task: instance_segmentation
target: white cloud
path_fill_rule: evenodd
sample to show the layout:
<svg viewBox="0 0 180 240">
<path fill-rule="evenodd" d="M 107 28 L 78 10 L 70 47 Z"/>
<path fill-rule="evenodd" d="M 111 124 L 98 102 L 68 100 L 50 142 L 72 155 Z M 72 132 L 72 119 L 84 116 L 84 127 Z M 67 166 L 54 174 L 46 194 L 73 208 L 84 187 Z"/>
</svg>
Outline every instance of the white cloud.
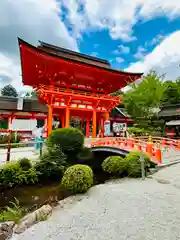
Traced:
<svg viewBox="0 0 180 240">
<path fill-rule="evenodd" d="M 125 62 L 124 61 L 124 59 L 120 57 L 116 57 L 116 61 L 119 63 Z"/>
<path fill-rule="evenodd" d="M 164 41 L 165 35 L 161 33 L 159 34 L 152 39 L 151 41 L 147 41 L 145 44 L 145 47 L 152 46 L 159 44 L 163 39 Z"/>
<path fill-rule="evenodd" d="M 180 16 L 180 1 L 176 0 L 117 0 L 62 0 L 67 3 L 64 5 L 68 8 L 69 14 L 69 19 L 70 23 L 74 26 L 76 32 L 90 31 L 96 29 L 100 30 L 104 29 L 108 30 L 109 34 L 112 39 L 120 39 L 124 41 L 131 41 L 137 39 L 133 34 L 133 27 L 139 20 L 143 21 L 147 21 L 154 18 L 154 17 L 163 16 L 167 17 L 168 19 L 172 19 Z"/>
<path fill-rule="evenodd" d="M 130 51 L 130 47 L 122 45 L 120 45 L 119 44 L 118 49 L 114 50 L 113 53 L 114 54 L 128 54 Z"/>
<path fill-rule="evenodd" d="M 11 59 L 0 53 L 0 86 L 4 85 L 4 84 L 8 84 L 10 83 L 19 87 L 20 83 L 20 78 L 19 65 L 18 65 Z M 1 84 L 2 82 L 2 85 Z"/>
<path fill-rule="evenodd" d="M 143 60 L 135 63 L 131 64 L 131 66 L 126 69 L 126 71 L 135 72 L 143 72 L 147 73 L 149 70 L 154 69 L 158 71 L 158 73 L 162 74 L 166 74 L 166 79 L 173 80 L 180 76 L 180 43 L 179 45 L 180 39 L 180 31 L 176 31 L 164 39 L 159 45 L 155 47 L 153 51 L 145 56 Z"/>
<path fill-rule="evenodd" d="M 31 43 L 32 44 L 37 44 L 38 40 L 41 40 L 50 43 L 73 49 L 78 50 L 76 39 L 70 36 L 64 24 L 60 18 L 61 14 L 60 7 L 60 3 L 58 4 L 56 0 L 15 0 L 0 0 L 0 56 L 3 61 L 0 61 L 0 69 L 1 75 L 3 74 L 0 79 L 0 86 L 1 86 L 8 82 L 7 80 L 15 85 L 21 86 L 21 78 L 20 62 L 19 58 L 17 39 L 18 36 Z"/>
<path fill-rule="evenodd" d="M 5 83 L 11 82 L 16 85 L 18 82 L 19 86 L 21 81 L 20 70 L 20 66 L 17 42 L 17 36 L 18 36 L 33 44 L 37 44 L 37 41 L 40 40 L 60 46 L 78 50 L 77 42 L 81 38 L 83 33 L 99 30 L 107 30 L 112 39 L 120 39 L 124 41 L 131 41 L 137 39 L 134 35 L 133 28 L 138 22 L 140 20 L 147 21 L 158 16 L 166 16 L 169 20 L 180 16 L 180 1 L 176 0 L 110 0 L 25 0 L 0 0 L 0 57 L 3 58 L 3 62 L 0 62 L 0 87 Z M 157 62 L 158 57 L 151 62 L 147 54 L 142 62 L 137 62 L 135 66 L 147 68 L 149 66 Z M 67 13 L 62 12 L 62 6 L 66 7 Z M 177 41 L 172 48 L 179 48 Z M 164 64 L 164 58 L 162 58 L 163 64 L 168 65 L 168 63 Z M 68 29 L 72 29 L 69 34 Z M 159 60 L 160 67 L 162 65 Z M 173 72 L 170 68 L 169 72 Z"/>
<path fill-rule="evenodd" d="M 146 53 L 146 49 L 144 47 L 140 46 L 139 46 L 136 53 L 134 55 L 135 58 L 139 60 L 142 60 L 144 57 Z"/>
<path fill-rule="evenodd" d="M 147 19 L 152 19 L 153 17 L 160 16 L 166 16 L 170 19 L 176 18 L 176 17 L 180 16 L 180 2 L 176 0 L 170 0 L 172 1 L 166 0 L 153 0 L 153 3 L 152 0 L 146 0 L 142 5 L 139 14 L 143 17 L 144 17 Z M 143 3 L 143 0 L 142 1 Z"/>
<path fill-rule="evenodd" d="M 125 46 L 121 45 L 119 47 L 121 53 L 128 54 L 130 51 L 130 47 Z"/>
</svg>

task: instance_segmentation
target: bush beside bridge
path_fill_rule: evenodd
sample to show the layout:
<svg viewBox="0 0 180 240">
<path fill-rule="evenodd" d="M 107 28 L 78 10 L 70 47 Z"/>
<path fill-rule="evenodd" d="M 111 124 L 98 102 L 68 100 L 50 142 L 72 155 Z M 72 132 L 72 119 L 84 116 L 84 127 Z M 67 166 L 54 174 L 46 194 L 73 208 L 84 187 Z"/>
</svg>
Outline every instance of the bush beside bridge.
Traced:
<svg viewBox="0 0 180 240">
<path fill-rule="evenodd" d="M 57 183 L 66 190 L 74 193 L 79 192 L 86 192 L 93 184 L 101 183 L 110 178 L 115 177 L 117 178 L 126 176 L 133 177 L 141 177 L 140 152 L 131 152 L 128 156 L 124 158 L 117 156 L 112 156 L 105 159 L 95 159 L 95 156 L 89 148 L 83 146 L 84 141 L 84 137 L 80 131 L 76 129 L 71 130 L 69 129 L 59 129 L 52 132 L 47 141 L 48 148 L 41 158 L 33 165 L 30 160 L 24 158 L 19 160 L 2 166 L 0 170 L 0 187 L 2 191 L 6 191 L 9 188 L 20 187 L 18 186 L 24 187 L 27 185 L 34 185 L 38 183 L 42 185 L 49 183 Z M 147 174 L 149 168 L 155 167 L 155 164 L 151 162 L 148 156 L 144 154 L 145 164 L 145 169 Z"/>
</svg>

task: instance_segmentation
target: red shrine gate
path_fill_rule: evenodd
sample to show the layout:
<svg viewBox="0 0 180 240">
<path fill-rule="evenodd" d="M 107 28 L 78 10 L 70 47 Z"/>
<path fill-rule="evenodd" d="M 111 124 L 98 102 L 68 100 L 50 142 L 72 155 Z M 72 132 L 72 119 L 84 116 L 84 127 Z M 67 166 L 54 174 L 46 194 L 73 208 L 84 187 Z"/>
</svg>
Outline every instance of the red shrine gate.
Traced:
<svg viewBox="0 0 180 240">
<path fill-rule="evenodd" d="M 77 116 L 86 121 L 86 136 L 89 137 L 89 122 L 92 121 L 92 137 L 96 137 L 97 133 L 97 121 L 99 124 L 99 129 L 101 129 L 103 134 L 104 120 L 109 120 L 109 114 L 112 108 L 120 104 L 120 97 L 111 96 L 110 93 L 114 92 L 141 77 L 142 74 L 128 73 L 113 69 L 107 61 L 81 54 L 41 42 L 39 47 L 35 47 L 19 39 L 19 43 L 21 60 L 23 81 L 24 85 L 32 86 L 39 94 L 39 100 L 48 105 L 47 127 L 48 135 L 52 132 L 52 124 L 53 114 L 59 115 L 63 127 L 70 127 L 70 118 L 76 116 Z"/>
</svg>

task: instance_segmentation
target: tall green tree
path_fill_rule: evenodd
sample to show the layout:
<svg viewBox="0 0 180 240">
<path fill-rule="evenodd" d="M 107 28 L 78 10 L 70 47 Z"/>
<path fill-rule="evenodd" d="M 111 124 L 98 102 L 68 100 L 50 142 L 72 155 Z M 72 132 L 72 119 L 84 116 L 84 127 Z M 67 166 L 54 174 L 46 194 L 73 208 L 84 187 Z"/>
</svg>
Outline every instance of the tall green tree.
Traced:
<svg viewBox="0 0 180 240">
<path fill-rule="evenodd" d="M 132 89 L 125 94 L 124 95 L 124 104 L 125 108 L 129 115 L 131 115 L 134 120 L 139 122 L 141 118 L 143 121 L 147 121 L 153 118 L 156 114 L 156 112 L 159 107 L 160 106 L 162 97 L 166 88 L 165 87 L 162 81 L 163 80 L 163 76 L 159 76 L 155 71 L 151 71 L 147 76 L 145 76 L 139 84 L 134 84 L 132 85 Z"/>
<path fill-rule="evenodd" d="M 13 86 L 9 84 L 9 85 L 4 86 L 1 91 L 1 95 L 4 96 L 8 96 L 17 97 L 18 95 L 17 91 L 16 90 Z"/>
<path fill-rule="evenodd" d="M 176 104 L 180 103 L 180 79 L 178 78 L 175 82 L 169 81 L 164 82 L 165 89 L 161 102 L 166 105 L 171 104 Z"/>
</svg>

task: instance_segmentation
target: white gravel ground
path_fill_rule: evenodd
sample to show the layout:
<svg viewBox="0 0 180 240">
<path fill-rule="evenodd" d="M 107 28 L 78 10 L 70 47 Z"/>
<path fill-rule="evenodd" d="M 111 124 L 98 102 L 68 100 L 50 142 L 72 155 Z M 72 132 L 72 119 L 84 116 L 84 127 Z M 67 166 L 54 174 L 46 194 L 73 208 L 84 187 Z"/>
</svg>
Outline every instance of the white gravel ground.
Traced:
<svg viewBox="0 0 180 240">
<path fill-rule="evenodd" d="M 54 210 L 52 216 L 46 221 L 35 225 L 20 235 L 16 236 L 12 239 L 21 240 L 106 240 L 173 240 L 180 239 L 180 190 L 171 184 L 162 184 L 153 179 L 148 179 L 144 181 L 140 180 L 125 180 L 106 184 L 93 187 L 81 200 L 68 204 L 63 209 L 59 206 Z"/>
</svg>

